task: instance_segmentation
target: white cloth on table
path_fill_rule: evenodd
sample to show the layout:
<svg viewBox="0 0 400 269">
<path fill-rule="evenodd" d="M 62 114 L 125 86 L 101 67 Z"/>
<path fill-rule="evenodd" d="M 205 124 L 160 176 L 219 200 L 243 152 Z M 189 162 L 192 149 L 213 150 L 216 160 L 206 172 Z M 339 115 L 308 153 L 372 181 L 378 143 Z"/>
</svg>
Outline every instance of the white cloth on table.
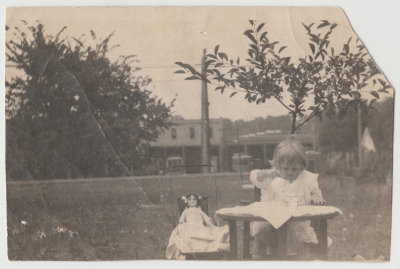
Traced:
<svg viewBox="0 0 400 269">
<path fill-rule="evenodd" d="M 217 214 L 246 214 L 254 216 L 260 217 L 266 220 L 276 229 L 277 229 L 282 225 L 288 220 L 290 219 L 294 212 L 292 212 L 293 209 L 287 206 L 283 206 L 281 203 L 272 201 L 270 202 L 257 202 L 250 204 L 246 206 L 238 206 L 230 208 L 224 208 L 217 210 Z"/>
<path fill-rule="evenodd" d="M 280 227 L 286 222 L 293 216 L 299 217 L 302 216 L 324 214 L 328 214 L 337 212 L 342 214 L 341 210 L 335 207 L 331 206 L 300 206 L 294 207 L 286 206 L 281 203 L 274 201 L 269 202 L 257 202 L 250 204 L 246 206 L 238 206 L 230 208 L 223 208 L 216 211 L 217 214 L 244 214 L 263 218 L 267 221 L 276 229 Z"/>
</svg>

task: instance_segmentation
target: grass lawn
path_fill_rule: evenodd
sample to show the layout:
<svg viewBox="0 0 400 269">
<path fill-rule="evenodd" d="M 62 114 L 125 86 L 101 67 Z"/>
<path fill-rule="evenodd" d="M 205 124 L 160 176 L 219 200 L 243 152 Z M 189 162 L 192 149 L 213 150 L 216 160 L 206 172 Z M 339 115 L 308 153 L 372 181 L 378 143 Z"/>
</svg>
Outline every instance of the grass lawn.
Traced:
<svg viewBox="0 0 400 269">
<path fill-rule="evenodd" d="M 143 177 L 136 180 L 122 178 L 77 180 L 34 183 L 17 183 L 11 182 L 7 184 L 8 250 L 10 260 L 119 260 L 142 259 L 164 259 L 166 246 L 171 232 L 179 218 L 176 198 L 186 193 L 195 192 L 209 198 L 209 211 L 211 215 L 219 208 L 238 205 L 240 200 L 253 198 L 251 192 L 244 193 L 241 189 L 241 185 L 248 182 L 248 173 L 241 180 L 239 174 L 215 174 L 206 177 L 195 175 L 189 176 Z M 356 253 L 368 259 L 375 259 L 382 255 L 385 260 L 389 260 L 391 229 L 391 190 L 385 185 L 366 183 L 358 183 L 350 178 L 343 179 L 330 175 L 321 175 L 319 181 L 322 191 L 329 205 L 338 206 L 345 215 L 329 221 L 328 232 L 334 243 L 329 249 L 329 260 L 350 260 Z M 142 191 L 138 191 L 138 184 Z"/>
</svg>

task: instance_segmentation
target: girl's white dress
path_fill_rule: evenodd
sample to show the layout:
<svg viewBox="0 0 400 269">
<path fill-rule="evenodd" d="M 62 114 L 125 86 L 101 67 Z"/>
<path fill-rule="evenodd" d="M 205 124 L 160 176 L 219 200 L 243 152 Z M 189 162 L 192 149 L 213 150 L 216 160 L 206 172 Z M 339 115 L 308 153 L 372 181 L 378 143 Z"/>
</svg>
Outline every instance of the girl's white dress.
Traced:
<svg viewBox="0 0 400 269">
<path fill-rule="evenodd" d="M 282 177 L 270 178 L 266 177 L 260 182 L 258 179 L 263 177 L 263 172 L 259 170 L 254 170 L 250 177 L 251 182 L 256 186 L 261 189 L 261 202 L 276 201 L 288 206 L 292 203 L 297 203 L 297 205 L 311 205 L 311 200 L 317 198 L 322 200 L 322 193 L 319 188 L 317 179 L 318 175 L 305 170 L 304 169 L 292 183 Z M 313 243 L 317 244 L 318 242 L 316 235 L 313 229 L 310 225 L 310 221 L 289 222 L 287 233 L 288 231 L 287 242 L 288 254 L 296 254 L 299 249 L 302 242 Z M 251 231 L 253 236 L 261 236 L 268 237 L 268 234 L 272 227 L 268 222 L 253 222 Z"/>
<path fill-rule="evenodd" d="M 182 213 L 178 225 L 171 234 L 166 251 L 166 257 L 169 259 L 184 259 L 182 253 L 205 252 L 211 252 L 225 250 L 229 250 L 229 242 L 228 238 L 229 232 L 228 226 L 217 227 L 212 224 L 210 218 L 198 207 L 194 207 L 190 208 L 186 208 Z"/>
</svg>

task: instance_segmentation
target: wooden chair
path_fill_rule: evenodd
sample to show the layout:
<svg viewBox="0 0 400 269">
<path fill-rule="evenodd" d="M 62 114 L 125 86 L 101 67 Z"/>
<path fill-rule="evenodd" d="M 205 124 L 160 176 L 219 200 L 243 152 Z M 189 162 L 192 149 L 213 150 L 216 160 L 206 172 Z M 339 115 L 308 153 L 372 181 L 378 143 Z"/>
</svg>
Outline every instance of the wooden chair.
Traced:
<svg viewBox="0 0 400 269">
<path fill-rule="evenodd" d="M 186 260 L 223 260 L 227 259 L 228 255 L 228 251 L 217 251 L 213 252 L 204 252 L 186 253 L 182 253 L 186 258 Z M 208 198 L 206 197 L 199 196 L 198 199 L 198 204 L 202 210 L 207 216 L 208 214 Z M 187 205 L 185 199 L 183 199 L 184 196 L 177 198 L 179 211 L 179 215 L 181 215 Z"/>
</svg>

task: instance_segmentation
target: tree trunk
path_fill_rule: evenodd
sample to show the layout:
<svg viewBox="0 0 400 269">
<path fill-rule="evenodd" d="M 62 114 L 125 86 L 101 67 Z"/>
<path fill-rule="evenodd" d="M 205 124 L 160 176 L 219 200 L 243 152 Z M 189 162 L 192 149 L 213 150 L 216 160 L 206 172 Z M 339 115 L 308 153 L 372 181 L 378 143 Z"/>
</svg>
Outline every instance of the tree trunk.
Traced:
<svg viewBox="0 0 400 269">
<path fill-rule="evenodd" d="M 296 129 L 296 115 L 293 111 L 292 116 L 292 121 L 291 130 L 290 134 L 294 134 Z"/>
</svg>

